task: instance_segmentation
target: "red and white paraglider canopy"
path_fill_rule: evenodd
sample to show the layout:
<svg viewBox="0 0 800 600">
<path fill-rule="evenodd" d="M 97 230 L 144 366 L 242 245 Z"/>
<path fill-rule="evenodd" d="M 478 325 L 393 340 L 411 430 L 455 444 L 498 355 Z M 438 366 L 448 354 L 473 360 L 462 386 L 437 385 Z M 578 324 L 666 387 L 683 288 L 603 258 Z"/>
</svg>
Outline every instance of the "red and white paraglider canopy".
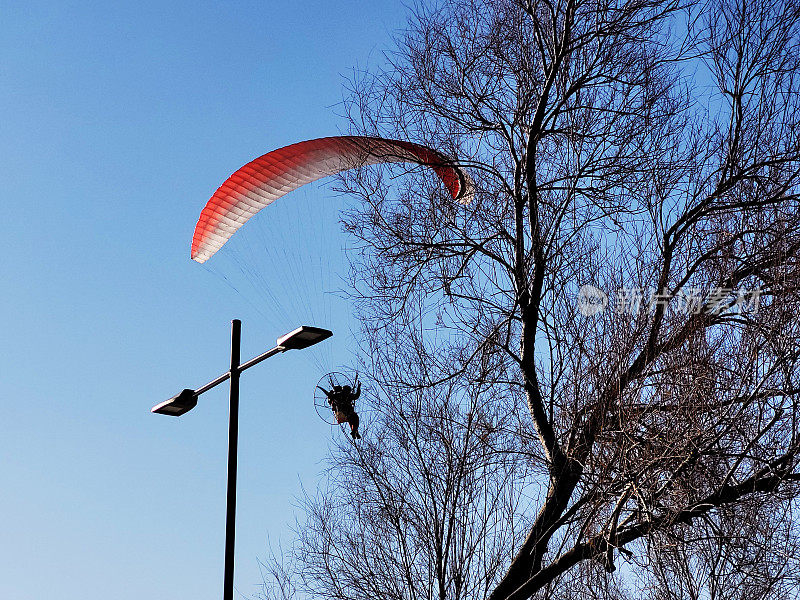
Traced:
<svg viewBox="0 0 800 600">
<path fill-rule="evenodd" d="M 471 184 L 467 174 L 450 159 L 433 149 L 409 142 L 372 137 L 350 136 L 338 136 L 305 141 L 274 150 L 246 164 L 230 176 L 217 190 L 203 209 L 195 228 L 191 250 L 191 259 L 203 263 L 221 248 L 239 228 L 258 212 L 280 197 L 306 184 L 338 172 L 371 164 L 408 162 L 427 166 L 433 169 L 452 195 L 453 199 L 465 204 L 471 200 Z"/>
</svg>

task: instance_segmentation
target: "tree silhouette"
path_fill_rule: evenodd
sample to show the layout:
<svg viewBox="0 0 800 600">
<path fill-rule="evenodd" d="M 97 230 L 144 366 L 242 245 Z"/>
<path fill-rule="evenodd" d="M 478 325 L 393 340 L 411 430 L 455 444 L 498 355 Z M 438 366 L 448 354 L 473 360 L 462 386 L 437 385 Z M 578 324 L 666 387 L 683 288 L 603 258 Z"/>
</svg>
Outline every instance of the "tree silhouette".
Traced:
<svg viewBox="0 0 800 600">
<path fill-rule="evenodd" d="M 798 478 L 799 309 L 800 189 L 800 4 L 759 1 L 559 0 L 444 0 L 419 4 L 384 65 L 354 75 L 344 105 L 353 133 L 414 140 L 456 157 L 474 179 L 474 200 L 460 206 L 425 169 L 373 168 L 348 172 L 339 187 L 357 200 L 343 221 L 358 243 L 353 266 L 354 301 L 363 327 L 364 402 L 372 407 L 360 446 L 343 439 L 332 455 L 325 487 L 306 497 L 296 545 L 285 562 L 270 562 L 269 597 L 522 600 L 528 598 L 777 598 L 797 589 L 797 532 L 793 517 Z"/>
</svg>

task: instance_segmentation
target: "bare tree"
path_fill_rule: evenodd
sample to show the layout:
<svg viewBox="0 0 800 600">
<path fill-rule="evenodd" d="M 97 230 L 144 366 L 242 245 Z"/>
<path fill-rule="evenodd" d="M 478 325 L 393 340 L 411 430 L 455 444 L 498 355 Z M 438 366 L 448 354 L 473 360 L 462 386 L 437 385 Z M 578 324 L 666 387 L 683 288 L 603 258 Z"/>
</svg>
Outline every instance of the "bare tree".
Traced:
<svg viewBox="0 0 800 600">
<path fill-rule="evenodd" d="M 455 204 L 425 170 L 357 170 L 341 180 L 341 188 L 358 200 L 344 222 L 357 241 L 353 286 L 363 330 L 363 363 L 370 406 L 362 444 L 343 441 L 333 453 L 325 488 L 307 498 L 291 567 L 274 569 L 281 584 L 267 594 L 324 598 L 446 599 L 607 598 L 776 598 L 798 593 L 798 534 L 793 514 L 800 471 L 798 298 L 800 235 L 800 4 L 757 0 L 443 0 L 419 5 L 385 67 L 355 76 L 345 106 L 353 132 L 422 141 L 456 157 L 474 179 L 474 197 L 468 205 Z"/>
</svg>

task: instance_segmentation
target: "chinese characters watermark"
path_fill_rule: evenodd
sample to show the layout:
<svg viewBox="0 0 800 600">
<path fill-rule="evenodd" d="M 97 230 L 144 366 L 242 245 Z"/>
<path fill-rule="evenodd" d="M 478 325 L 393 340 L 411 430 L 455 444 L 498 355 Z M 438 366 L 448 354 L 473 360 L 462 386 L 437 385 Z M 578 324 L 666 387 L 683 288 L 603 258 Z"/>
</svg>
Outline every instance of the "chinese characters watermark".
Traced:
<svg viewBox="0 0 800 600">
<path fill-rule="evenodd" d="M 674 294 L 661 294 L 655 291 L 642 288 L 619 288 L 611 296 L 598 287 L 586 284 L 580 287 L 577 298 L 578 308 L 583 316 L 592 316 L 601 313 L 611 306 L 616 314 L 638 315 L 643 309 L 653 313 L 659 305 L 665 309 L 671 305 L 678 311 L 687 314 L 719 314 L 725 311 L 732 311 L 756 313 L 759 307 L 762 291 L 759 287 L 755 289 L 714 287 L 704 290 L 698 287 L 687 287 Z"/>
</svg>

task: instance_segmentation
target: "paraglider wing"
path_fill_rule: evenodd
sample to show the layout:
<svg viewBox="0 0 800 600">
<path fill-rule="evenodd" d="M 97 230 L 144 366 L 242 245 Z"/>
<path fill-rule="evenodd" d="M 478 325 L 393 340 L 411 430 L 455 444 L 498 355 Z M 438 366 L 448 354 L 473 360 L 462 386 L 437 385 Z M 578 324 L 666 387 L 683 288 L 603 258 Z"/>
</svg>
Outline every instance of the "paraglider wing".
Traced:
<svg viewBox="0 0 800 600">
<path fill-rule="evenodd" d="M 406 162 L 428 166 L 434 170 L 454 199 L 465 204 L 469 202 L 471 194 L 471 183 L 466 173 L 445 156 L 430 148 L 409 142 L 372 137 L 338 136 L 305 141 L 272 151 L 250 162 L 231 175 L 214 194 L 203 209 L 195 228 L 191 250 L 191 259 L 203 263 L 222 247 L 233 234 L 256 213 L 280 197 L 306 184 L 341 171 L 372 164 Z"/>
</svg>

